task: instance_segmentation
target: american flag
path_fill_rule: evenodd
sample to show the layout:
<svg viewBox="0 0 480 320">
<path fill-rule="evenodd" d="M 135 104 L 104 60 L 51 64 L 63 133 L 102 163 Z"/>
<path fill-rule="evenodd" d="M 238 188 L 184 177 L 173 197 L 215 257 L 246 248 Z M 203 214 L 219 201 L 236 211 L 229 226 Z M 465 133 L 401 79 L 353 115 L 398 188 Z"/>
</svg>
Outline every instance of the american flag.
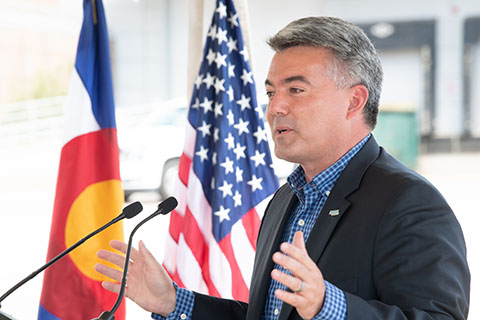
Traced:
<svg viewBox="0 0 480 320">
<path fill-rule="evenodd" d="M 208 32 L 199 74 L 195 81 L 188 117 L 185 146 L 179 162 L 179 181 L 176 194 L 180 204 L 171 216 L 164 266 L 174 281 L 182 287 L 220 297 L 247 301 L 257 235 L 266 201 L 278 189 L 278 180 L 272 167 L 272 162 L 262 108 L 257 105 L 255 86 L 248 51 L 244 43 L 237 13 L 231 0 L 218 0 L 210 28 Z"/>
</svg>

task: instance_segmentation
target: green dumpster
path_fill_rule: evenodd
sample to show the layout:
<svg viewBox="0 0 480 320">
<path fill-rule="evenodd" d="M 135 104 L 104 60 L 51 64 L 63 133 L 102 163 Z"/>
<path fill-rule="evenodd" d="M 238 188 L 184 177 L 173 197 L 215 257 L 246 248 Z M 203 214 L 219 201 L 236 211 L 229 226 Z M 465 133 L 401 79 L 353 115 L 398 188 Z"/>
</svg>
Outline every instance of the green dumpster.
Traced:
<svg viewBox="0 0 480 320">
<path fill-rule="evenodd" d="M 381 106 L 379 112 L 377 125 L 373 133 L 378 143 L 397 159 L 405 165 L 413 169 L 417 167 L 420 139 L 419 128 L 415 108 L 408 106 Z"/>
</svg>

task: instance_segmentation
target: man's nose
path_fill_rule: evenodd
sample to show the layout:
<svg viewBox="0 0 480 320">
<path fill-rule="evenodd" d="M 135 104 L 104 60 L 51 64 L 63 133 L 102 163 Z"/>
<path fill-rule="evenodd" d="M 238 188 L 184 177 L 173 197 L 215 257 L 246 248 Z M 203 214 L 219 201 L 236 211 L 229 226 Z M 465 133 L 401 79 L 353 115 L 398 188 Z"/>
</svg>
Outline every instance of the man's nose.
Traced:
<svg viewBox="0 0 480 320">
<path fill-rule="evenodd" d="M 270 99 L 268 104 L 267 111 L 270 114 L 274 116 L 279 115 L 284 115 L 288 113 L 288 106 L 287 99 L 277 92 Z"/>
</svg>

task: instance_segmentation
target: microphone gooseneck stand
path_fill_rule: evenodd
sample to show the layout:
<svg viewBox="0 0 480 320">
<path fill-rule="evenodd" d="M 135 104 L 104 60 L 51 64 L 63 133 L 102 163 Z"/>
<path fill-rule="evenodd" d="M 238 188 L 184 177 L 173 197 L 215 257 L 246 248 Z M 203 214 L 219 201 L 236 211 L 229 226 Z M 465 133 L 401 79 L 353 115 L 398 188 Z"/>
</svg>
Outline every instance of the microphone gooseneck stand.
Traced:
<svg viewBox="0 0 480 320">
<path fill-rule="evenodd" d="M 137 202 L 132 203 L 124 208 L 121 214 L 100 228 L 94 231 L 80 240 L 70 247 L 65 250 L 49 261 L 41 267 L 19 282 L 11 288 L 5 293 L 0 297 L 0 309 L 1 307 L 1 302 L 12 293 L 24 284 L 33 278 L 41 272 L 46 269 L 52 265 L 92 237 L 115 223 L 125 218 L 129 219 L 135 216 L 144 209 L 140 202 L 136 201 Z M 0 320 L 7 319 L 15 319 L 10 317 L 1 311 L 0 312 Z"/>
<path fill-rule="evenodd" d="M 125 258 L 124 269 L 123 269 L 121 285 L 116 302 L 110 311 L 105 311 L 97 318 L 92 320 L 115 320 L 114 314 L 120 305 L 124 296 L 126 287 L 128 270 L 130 259 L 132 245 L 133 241 L 133 237 L 136 231 L 144 224 L 153 218 L 161 214 L 166 215 L 175 208 L 178 203 L 174 197 L 170 197 L 158 205 L 158 209 L 152 214 L 137 224 L 130 234 Z"/>
</svg>

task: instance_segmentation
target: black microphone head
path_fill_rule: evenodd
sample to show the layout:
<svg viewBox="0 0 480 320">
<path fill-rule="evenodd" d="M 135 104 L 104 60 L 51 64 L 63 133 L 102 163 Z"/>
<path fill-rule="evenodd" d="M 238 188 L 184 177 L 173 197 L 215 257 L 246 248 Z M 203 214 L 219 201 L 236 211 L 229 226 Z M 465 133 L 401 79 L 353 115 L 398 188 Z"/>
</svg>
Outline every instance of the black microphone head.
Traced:
<svg viewBox="0 0 480 320">
<path fill-rule="evenodd" d="M 127 219 L 133 218 L 135 216 L 143 210 L 143 208 L 142 204 L 138 201 L 136 201 L 127 206 L 123 209 L 122 214 L 124 214 Z"/>
<path fill-rule="evenodd" d="M 167 214 L 175 208 L 178 204 L 178 202 L 175 197 L 171 196 L 159 204 L 157 212 L 158 212 L 164 215 Z"/>
</svg>

